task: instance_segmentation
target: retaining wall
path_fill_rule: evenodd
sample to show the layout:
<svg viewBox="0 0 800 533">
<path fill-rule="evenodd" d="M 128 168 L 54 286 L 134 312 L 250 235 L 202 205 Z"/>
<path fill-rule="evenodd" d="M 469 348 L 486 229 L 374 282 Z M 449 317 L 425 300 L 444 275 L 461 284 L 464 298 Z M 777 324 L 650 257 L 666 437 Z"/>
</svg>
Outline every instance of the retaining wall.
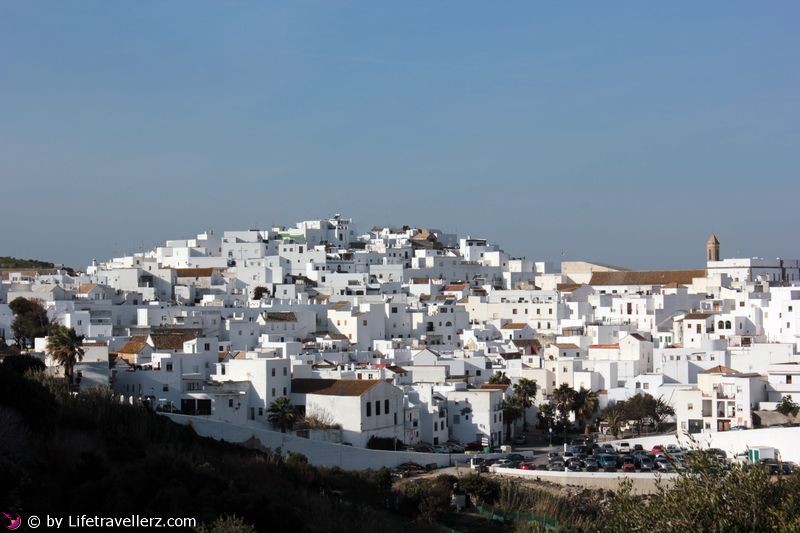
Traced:
<svg viewBox="0 0 800 533">
<path fill-rule="evenodd" d="M 350 470 L 377 469 L 384 466 L 391 468 L 410 461 L 423 465 L 436 464 L 440 467 L 454 466 L 458 462 L 464 462 L 476 455 L 458 454 L 445 454 L 374 450 L 327 442 L 311 440 L 258 427 L 236 425 L 206 418 L 168 413 L 160 413 L 175 422 L 184 425 L 191 425 L 198 435 L 234 443 L 243 443 L 253 438 L 257 439 L 266 448 L 275 449 L 279 448 L 284 452 L 290 451 L 304 454 L 311 464 L 319 466 L 339 467 Z M 499 457 L 507 454 L 480 454 L 481 457 Z"/>
</svg>

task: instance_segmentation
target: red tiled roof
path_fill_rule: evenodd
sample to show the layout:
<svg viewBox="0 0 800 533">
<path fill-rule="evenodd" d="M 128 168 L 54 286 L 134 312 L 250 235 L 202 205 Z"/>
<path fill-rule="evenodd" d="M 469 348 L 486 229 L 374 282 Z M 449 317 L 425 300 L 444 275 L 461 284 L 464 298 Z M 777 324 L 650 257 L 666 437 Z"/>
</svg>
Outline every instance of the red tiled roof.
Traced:
<svg viewBox="0 0 800 533">
<path fill-rule="evenodd" d="M 206 268 L 181 268 L 175 269 L 177 277 L 210 277 L 216 269 L 214 268 L 208 267 Z"/>
<path fill-rule="evenodd" d="M 580 348 L 579 346 L 573 343 L 555 343 L 552 345 L 559 349 L 579 350 Z"/>
<path fill-rule="evenodd" d="M 706 271 L 703 269 L 696 269 L 692 270 L 670 270 L 646 271 L 593 272 L 589 285 L 664 285 L 672 283 L 687 284 L 691 284 L 694 278 L 701 278 L 706 276 Z"/>
<path fill-rule="evenodd" d="M 291 387 L 292 393 L 312 394 L 336 396 L 361 396 L 381 381 L 379 380 L 350 380 L 297 378 L 291 380 Z"/>
</svg>

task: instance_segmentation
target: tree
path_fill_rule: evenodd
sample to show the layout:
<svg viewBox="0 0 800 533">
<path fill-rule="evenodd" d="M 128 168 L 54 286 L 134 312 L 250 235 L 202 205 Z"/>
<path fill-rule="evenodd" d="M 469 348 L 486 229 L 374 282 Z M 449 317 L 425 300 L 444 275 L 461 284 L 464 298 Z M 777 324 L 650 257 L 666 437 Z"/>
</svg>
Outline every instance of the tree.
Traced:
<svg viewBox="0 0 800 533">
<path fill-rule="evenodd" d="M 522 409 L 518 397 L 512 396 L 511 398 L 502 400 L 502 412 L 503 420 L 506 426 L 506 438 L 508 439 L 511 434 L 511 427 L 514 422 L 519 419 L 522 413 Z"/>
<path fill-rule="evenodd" d="M 84 351 L 82 347 L 83 335 L 77 335 L 74 329 L 61 325 L 52 326 L 47 337 L 47 344 L 46 349 L 48 354 L 60 365 L 64 367 L 64 376 L 69 384 L 73 385 L 73 372 L 75 364 L 83 359 Z"/>
<path fill-rule="evenodd" d="M 14 335 L 15 342 L 18 347 L 26 347 L 33 344 L 33 339 L 37 337 L 43 337 L 47 335 L 50 323 L 47 312 L 41 304 L 36 300 L 28 300 L 19 296 L 9 303 L 9 307 L 15 315 L 15 319 L 12 323 L 11 328 Z"/>
<path fill-rule="evenodd" d="M 597 394 L 581 386 L 579 390 L 574 392 L 572 400 L 572 409 L 575 413 L 576 419 L 582 419 L 584 427 L 584 434 L 588 436 L 591 418 L 598 409 L 599 403 Z"/>
<path fill-rule="evenodd" d="M 669 533 L 677 531 L 706 531 L 715 532 L 738 531 L 800 531 L 800 475 L 795 474 L 773 478 L 763 466 L 723 461 L 710 454 L 694 453 L 687 468 L 679 470 L 677 477 L 672 483 L 657 483 L 655 494 L 648 497 L 633 494 L 631 481 L 624 481 L 612 499 L 610 513 L 606 514 L 605 523 L 597 526 L 597 530 L 616 532 L 642 532 Z"/>
<path fill-rule="evenodd" d="M 490 377 L 488 382 L 491 384 L 510 384 L 511 382 L 510 378 L 508 378 L 504 372 L 497 372 Z"/>
<path fill-rule="evenodd" d="M 261 300 L 265 295 L 268 296 L 270 295 L 270 291 L 267 287 L 259 286 L 258 286 L 254 289 L 253 300 Z"/>
<path fill-rule="evenodd" d="M 523 425 L 523 431 L 527 431 L 527 418 L 526 416 L 527 408 L 532 407 L 533 399 L 536 395 L 538 388 L 536 381 L 525 378 L 521 378 L 514 386 L 514 391 L 516 395 L 520 397 L 521 401 Z"/>
<path fill-rule="evenodd" d="M 653 411 L 649 414 L 655 423 L 656 423 L 657 429 L 660 429 L 666 418 L 670 416 L 674 416 L 675 412 L 673 407 L 664 401 L 662 397 L 660 397 L 649 403 Z"/>
<path fill-rule="evenodd" d="M 566 432 L 569 425 L 569 414 L 572 410 L 573 405 L 573 401 L 575 394 L 575 390 L 566 383 L 563 383 L 553 391 L 553 398 L 557 410 L 559 414 L 559 422 L 563 427 L 564 433 L 566 437 Z"/>
<path fill-rule="evenodd" d="M 641 435 L 641 430 L 645 420 L 650 419 L 655 409 L 655 399 L 649 394 L 642 394 L 641 393 L 633 396 L 623 403 L 626 418 L 635 422 L 637 430 L 637 435 Z"/>
<path fill-rule="evenodd" d="M 538 428 L 542 430 L 547 430 L 555 426 L 556 422 L 556 410 L 554 404 L 550 403 L 543 403 L 538 406 L 538 411 L 537 415 L 538 421 Z"/>
<path fill-rule="evenodd" d="M 783 397 L 780 403 L 776 406 L 776 411 L 786 416 L 790 416 L 795 417 L 800 411 L 800 405 L 793 401 L 791 395 L 788 395 Z"/>
<path fill-rule="evenodd" d="M 296 419 L 296 414 L 294 408 L 289 398 L 285 396 L 281 396 L 271 403 L 268 409 L 268 414 L 267 418 L 269 422 L 283 433 L 292 428 Z"/>
<path fill-rule="evenodd" d="M 620 402 L 615 404 L 611 405 L 604 409 L 600 416 L 601 419 L 607 422 L 609 432 L 617 439 L 622 427 L 628 419 L 625 413 L 624 402 Z"/>
</svg>

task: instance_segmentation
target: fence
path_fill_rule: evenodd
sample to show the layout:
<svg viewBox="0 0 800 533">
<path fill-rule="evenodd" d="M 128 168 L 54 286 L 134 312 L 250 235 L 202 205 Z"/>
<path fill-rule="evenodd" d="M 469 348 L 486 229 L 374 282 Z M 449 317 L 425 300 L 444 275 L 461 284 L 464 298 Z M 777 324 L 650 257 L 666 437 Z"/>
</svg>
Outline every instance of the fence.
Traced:
<svg viewBox="0 0 800 533">
<path fill-rule="evenodd" d="M 557 521 L 549 517 L 536 515 L 532 513 L 526 513 L 515 511 L 511 511 L 498 509 L 491 506 L 480 504 L 477 508 L 478 513 L 485 517 L 497 522 L 508 523 L 512 522 L 519 523 L 529 523 L 536 522 L 548 529 L 557 529 L 558 525 Z"/>
</svg>

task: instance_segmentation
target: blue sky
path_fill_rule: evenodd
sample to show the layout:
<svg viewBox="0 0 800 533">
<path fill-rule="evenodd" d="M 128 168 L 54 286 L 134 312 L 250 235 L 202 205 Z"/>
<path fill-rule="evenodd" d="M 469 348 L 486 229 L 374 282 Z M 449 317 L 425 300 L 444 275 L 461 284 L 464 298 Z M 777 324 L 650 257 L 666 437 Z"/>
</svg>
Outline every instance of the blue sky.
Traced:
<svg viewBox="0 0 800 533">
<path fill-rule="evenodd" d="M 510 253 L 541 259 L 585 259 L 646 268 L 700 267 L 708 233 L 720 236 L 723 256 L 800 257 L 796 215 L 800 178 L 800 4 L 794 1 L 614 2 L 260 2 L 226 1 L 47 2 L 4 0 L 0 12 L 0 254 L 39 258 L 76 265 L 212 228 L 223 230 L 286 223 L 342 212 L 363 225 L 418 224 L 496 240 Z"/>
</svg>

